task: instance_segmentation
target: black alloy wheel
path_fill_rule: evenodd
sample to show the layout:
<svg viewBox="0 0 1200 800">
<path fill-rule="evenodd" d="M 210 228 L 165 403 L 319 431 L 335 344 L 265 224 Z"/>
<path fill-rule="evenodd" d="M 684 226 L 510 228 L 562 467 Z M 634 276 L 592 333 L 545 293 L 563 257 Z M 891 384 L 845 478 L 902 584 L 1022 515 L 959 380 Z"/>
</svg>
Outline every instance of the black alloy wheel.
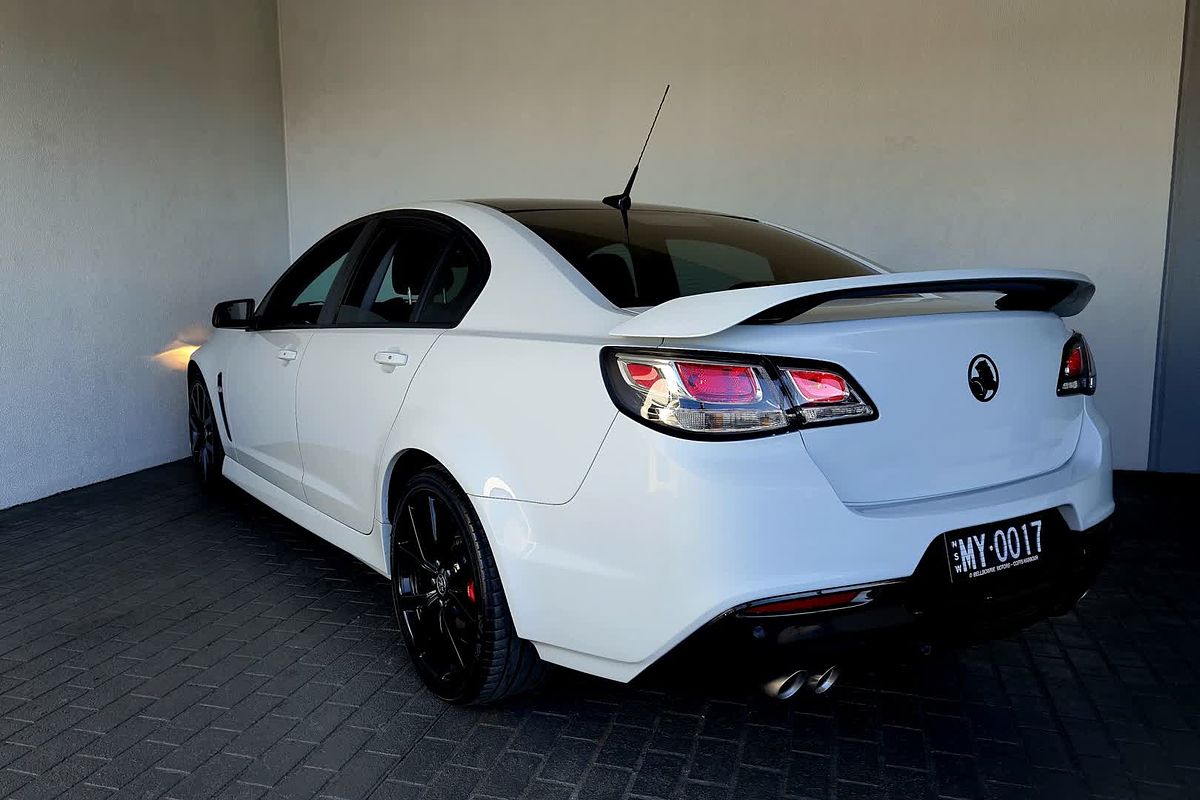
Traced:
<svg viewBox="0 0 1200 800">
<path fill-rule="evenodd" d="M 397 589 L 396 606 L 407 639 L 414 643 L 414 660 L 422 676 L 439 695 L 449 699 L 461 695 L 479 659 L 480 625 L 476 576 L 467 551 L 462 528 L 442 498 L 429 489 L 414 489 L 402 501 L 399 525 L 393 530 Z"/>
<path fill-rule="evenodd" d="M 444 470 L 430 467 L 412 479 L 394 511 L 391 548 L 392 590 L 399 625 L 417 672 L 428 688 L 444 700 L 457 703 L 487 703 L 532 687 L 540 678 L 544 669 L 531 644 L 516 637 L 492 554 L 473 508 L 463 492 Z"/>
<path fill-rule="evenodd" d="M 211 400 L 202 379 L 196 377 L 190 382 L 188 420 L 190 446 L 192 459 L 198 480 L 203 488 L 212 489 L 218 485 L 221 475 L 224 453 Z"/>
</svg>

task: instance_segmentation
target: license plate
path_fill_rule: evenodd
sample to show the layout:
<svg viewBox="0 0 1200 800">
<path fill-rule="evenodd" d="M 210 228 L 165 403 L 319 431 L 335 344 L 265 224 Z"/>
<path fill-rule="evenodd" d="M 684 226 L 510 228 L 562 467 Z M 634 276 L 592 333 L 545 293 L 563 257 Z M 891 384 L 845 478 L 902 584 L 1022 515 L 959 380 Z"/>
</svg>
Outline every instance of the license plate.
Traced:
<svg viewBox="0 0 1200 800">
<path fill-rule="evenodd" d="M 1038 564 L 1044 559 L 1043 520 L 1048 518 L 1045 513 L 968 530 L 944 534 L 944 540 L 952 583 L 967 583 L 991 576 L 1023 572 Z"/>
</svg>

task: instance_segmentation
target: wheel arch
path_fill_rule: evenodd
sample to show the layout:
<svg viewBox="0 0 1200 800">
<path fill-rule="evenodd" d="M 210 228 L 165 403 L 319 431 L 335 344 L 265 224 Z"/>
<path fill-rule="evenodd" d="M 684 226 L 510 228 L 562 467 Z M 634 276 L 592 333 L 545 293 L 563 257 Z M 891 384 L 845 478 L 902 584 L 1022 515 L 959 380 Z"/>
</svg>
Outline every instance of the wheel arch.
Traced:
<svg viewBox="0 0 1200 800">
<path fill-rule="evenodd" d="M 199 379 L 212 403 L 219 423 L 217 427 L 219 436 L 227 458 L 233 458 L 233 448 L 232 433 L 222 390 L 222 372 L 217 364 L 209 362 L 208 366 L 211 373 L 215 373 L 215 382 L 213 387 L 208 384 L 209 377 L 205 372 L 205 367 L 194 357 L 188 362 L 186 374 L 189 390 L 192 381 Z"/>
<path fill-rule="evenodd" d="M 390 458 L 383 474 L 379 512 L 383 522 L 390 524 L 395 505 L 403 494 L 404 487 L 410 479 L 423 469 L 433 466 L 441 468 L 461 487 L 461 483 L 453 475 L 446 466 L 433 455 L 419 448 L 414 447 L 401 450 Z"/>
<path fill-rule="evenodd" d="M 434 467 L 440 470 L 472 500 L 462 481 L 444 461 L 425 449 L 413 446 L 401 449 L 390 457 L 380 475 L 380 487 L 378 493 L 379 504 L 377 509 L 383 533 L 380 541 L 383 562 L 387 567 L 386 575 L 390 578 L 392 574 L 391 555 L 392 521 L 395 508 L 404 495 L 406 486 L 410 480 L 423 470 Z M 485 527 L 480 533 L 485 539 L 488 535 Z"/>
</svg>

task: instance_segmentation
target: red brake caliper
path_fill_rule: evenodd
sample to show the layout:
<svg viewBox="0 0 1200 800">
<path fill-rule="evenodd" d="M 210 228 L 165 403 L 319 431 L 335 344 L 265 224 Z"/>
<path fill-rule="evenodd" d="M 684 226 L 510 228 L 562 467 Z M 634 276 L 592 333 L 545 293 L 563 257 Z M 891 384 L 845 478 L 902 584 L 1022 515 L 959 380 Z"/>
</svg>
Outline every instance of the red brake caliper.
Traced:
<svg viewBox="0 0 1200 800">
<path fill-rule="evenodd" d="M 467 585 L 466 591 L 469 601 L 473 604 L 477 602 L 476 598 L 476 594 L 475 585 L 474 581 L 469 581 Z"/>
</svg>

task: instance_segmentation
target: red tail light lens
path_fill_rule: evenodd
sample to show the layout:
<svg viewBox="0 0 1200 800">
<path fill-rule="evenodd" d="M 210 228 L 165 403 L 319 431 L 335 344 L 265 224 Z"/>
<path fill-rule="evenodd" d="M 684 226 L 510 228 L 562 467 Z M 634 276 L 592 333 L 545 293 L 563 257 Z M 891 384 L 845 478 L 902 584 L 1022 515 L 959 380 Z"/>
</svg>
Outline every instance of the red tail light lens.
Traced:
<svg viewBox="0 0 1200 800">
<path fill-rule="evenodd" d="M 651 389 L 658 381 L 662 380 L 662 376 L 657 367 L 650 365 L 633 362 L 627 362 L 622 365 L 626 375 L 631 382 L 640 387 L 647 390 Z"/>
<path fill-rule="evenodd" d="M 753 404 L 760 396 L 759 386 L 752 369 L 746 366 L 681 362 L 674 362 L 685 389 L 695 399 L 702 402 L 738 404 Z"/>
<path fill-rule="evenodd" d="M 1096 386 L 1096 371 L 1090 350 L 1084 337 L 1078 333 L 1074 333 L 1064 347 L 1058 379 L 1057 394 L 1061 396 L 1081 394 L 1086 395 L 1094 394 Z"/>
<path fill-rule="evenodd" d="M 792 369 L 787 371 L 793 385 L 800 394 L 804 401 L 810 403 L 842 403 L 851 397 L 851 391 L 845 379 L 841 376 L 834 373 L 816 370 Z"/>
<path fill-rule="evenodd" d="M 1064 367 L 1064 377 L 1071 378 L 1077 378 L 1082 375 L 1084 368 L 1084 359 L 1081 347 L 1077 345 L 1071 349 L 1067 357 Z"/>
</svg>

